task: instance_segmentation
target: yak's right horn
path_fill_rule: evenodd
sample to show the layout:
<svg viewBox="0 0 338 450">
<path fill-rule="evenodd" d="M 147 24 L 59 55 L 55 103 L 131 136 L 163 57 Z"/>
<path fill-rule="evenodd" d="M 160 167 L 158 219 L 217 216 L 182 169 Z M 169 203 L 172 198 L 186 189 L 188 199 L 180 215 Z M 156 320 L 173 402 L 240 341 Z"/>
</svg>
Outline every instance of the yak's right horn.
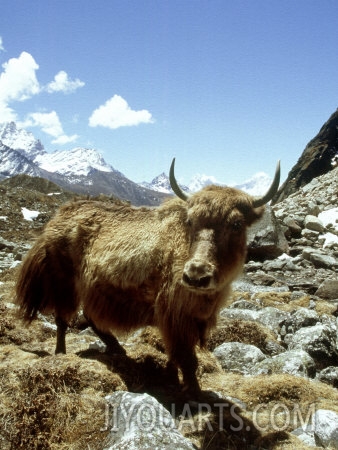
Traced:
<svg viewBox="0 0 338 450">
<path fill-rule="evenodd" d="M 174 193 L 181 199 L 185 201 L 187 201 L 187 200 L 189 197 L 179 186 L 177 182 L 174 174 L 175 158 L 173 158 L 170 169 L 169 175 L 169 179 L 171 187 Z"/>
<path fill-rule="evenodd" d="M 277 193 L 280 181 L 280 161 L 278 161 L 277 164 L 274 178 L 272 183 L 270 187 L 264 196 L 255 199 L 253 203 L 253 207 L 256 208 L 262 206 L 271 200 L 274 196 Z"/>
</svg>

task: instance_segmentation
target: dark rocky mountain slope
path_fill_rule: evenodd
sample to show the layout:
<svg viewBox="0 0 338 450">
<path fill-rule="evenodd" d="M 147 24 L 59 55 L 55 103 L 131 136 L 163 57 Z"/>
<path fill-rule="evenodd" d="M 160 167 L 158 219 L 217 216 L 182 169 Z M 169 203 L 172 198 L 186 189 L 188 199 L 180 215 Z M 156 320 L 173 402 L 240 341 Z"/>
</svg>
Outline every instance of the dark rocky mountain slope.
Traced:
<svg viewBox="0 0 338 450">
<path fill-rule="evenodd" d="M 330 171 L 334 168 L 338 161 L 338 108 L 322 127 L 317 135 L 309 142 L 295 165 L 289 173 L 287 178 L 279 190 L 274 200 L 275 204 L 280 201 L 299 190 L 303 186 L 307 184 L 313 179 Z"/>
</svg>

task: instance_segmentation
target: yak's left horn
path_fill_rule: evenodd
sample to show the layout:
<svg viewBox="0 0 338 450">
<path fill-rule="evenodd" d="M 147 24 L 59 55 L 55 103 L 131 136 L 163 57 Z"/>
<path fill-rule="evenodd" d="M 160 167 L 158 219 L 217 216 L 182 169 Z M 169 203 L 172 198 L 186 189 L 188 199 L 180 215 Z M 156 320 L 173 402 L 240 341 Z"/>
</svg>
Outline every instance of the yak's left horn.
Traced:
<svg viewBox="0 0 338 450">
<path fill-rule="evenodd" d="M 264 196 L 255 199 L 253 203 L 253 207 L 256 208 L 261 206 L 265 204 L 271 200 L 276 193 L 277 193 L 280 181 L 280 161 L 278 161 L 276 168 L 275 175 L 272 183 L 270 187 Z"/>
<path fill-rule="evenodd" d="M 174 174 L 175 158 L 173 158 L 170 169 L 169 175 L 169 179 L 171 187 L 174 193 L 181 199 L 185 201 L 187 201 L 188 197 L 189 197 L 179 186 L 177 182 Z"/>
</svg>

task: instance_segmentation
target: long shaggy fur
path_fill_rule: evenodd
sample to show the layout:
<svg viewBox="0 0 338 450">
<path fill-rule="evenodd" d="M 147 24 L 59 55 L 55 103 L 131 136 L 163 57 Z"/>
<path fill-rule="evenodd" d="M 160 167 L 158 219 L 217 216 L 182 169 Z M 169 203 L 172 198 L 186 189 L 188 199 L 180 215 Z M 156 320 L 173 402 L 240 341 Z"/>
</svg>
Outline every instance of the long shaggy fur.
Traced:
<svg viewBox="0 0 338 450">
<path fill-rule="evenodd" d="M 37 312 L 54 314 L 58 325 L 57 351 L 66 351 L 62 341 L 67 323 L 75 316 L 80 307 L 101 338 L 116 350 L 116 342 L 110 331 L 128 331 L 146 325 L 158 325 L 165 343 L 170 361 L 182 369 L 185 384 L 191 389 L 199 389 L 195 374 L 197 363 L 194 348 L 197 344 L 204 345 L 209 329 L 215 325 L 218 312 L 228 295 L 231 283 L 241 270 L 245 259 L 246 241 L 245 229 L 262 214 L 262 209 L 253 210 L 251 197 L 235 189 L 210 187 L 191 197 L 187 203 L 175 198 L 157 208 L 137 208 L 92 201 L 73 202 L 64 206 L 48 224 L 27 255 L 22 265 L 16 287 L 17 301 L 24 319 L 29 322 L 36 317 Z M 188 260 L 197 259 L 195 248 L 201 245 L 196 238 L 200 229 L 211 229 L 214 240 L 210 245 L 207 264 L 215 268 L 215 289 L 188 288 L 181 280 Z M 209 243 L 203 243 L 201 249 L 208 248 Z"/>
</svg>

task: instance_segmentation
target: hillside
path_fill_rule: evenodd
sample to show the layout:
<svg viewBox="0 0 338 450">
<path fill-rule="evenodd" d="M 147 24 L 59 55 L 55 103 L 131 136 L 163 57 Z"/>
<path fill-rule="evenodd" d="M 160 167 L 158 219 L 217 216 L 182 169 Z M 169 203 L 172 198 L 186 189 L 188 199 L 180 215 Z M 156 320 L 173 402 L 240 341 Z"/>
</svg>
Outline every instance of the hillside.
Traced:
<svg viewBox="0 0 338 450">
<path fill-rule="evenodd" d="M 127 351 L 127 356 L 105 354 L 103 345 L 86 325 L 81 314 L 66 333 L 68 355 L 54 355 L 56 334 L 53 316 L 41 316 L 28 327 L 18 320 L 13 302 L 13 289 L 20 261 L 36 236 L 58 206 L 74 196 L 46 180 L 24 176 L 13 177 L 0 183 L 0 350 L 0 449 L 7 450 L 16 448 L 62 450 L 135 448 L 132 442 L 142 442 L 137 448 L 163 448 L 163 438 L 172 443 L 165 448 L 216 450 L 223 449 L 250 449 L 299 450 L 311 448 L 333 448 L 329 445 L 337 445 L 338 401 L 337 293 L 338 247 L 338 168 L 331 175 L 322 175 L 273 208 L 287 240 L 289 254 L 262 260 L 250 260 L 246 265 L 244 276 L 236 283 L 229 304 L 221 312 L 218 325 L 208 341 L 208 352 L 198 351 L 199 365 L 198 377 L 205 395 L 199 402 L 187 399 L 166 367 L 167 359 L 159 333 L 151 327 L 118 338 Z M 252 242 L 264 246 L 262 229 L 255 234 Z M 117 201 L 101 195 L 101 201 Z M 23 208 L 34 215 L 24 217 Z"/>
<path fill-rule="evenodd" d="M 338 163 L 338 110 L 336 110 L 322 127 L 316 136 L 309 142 L 298 160 L 289 173 L 287 178 L 280 188 L 274 200 L 276 202 L 281 201 L 290 195 L 296 192 L 303 186 L 309 183 L 313 179 L 330 171 L 336 167 Z"/>
</svg>

